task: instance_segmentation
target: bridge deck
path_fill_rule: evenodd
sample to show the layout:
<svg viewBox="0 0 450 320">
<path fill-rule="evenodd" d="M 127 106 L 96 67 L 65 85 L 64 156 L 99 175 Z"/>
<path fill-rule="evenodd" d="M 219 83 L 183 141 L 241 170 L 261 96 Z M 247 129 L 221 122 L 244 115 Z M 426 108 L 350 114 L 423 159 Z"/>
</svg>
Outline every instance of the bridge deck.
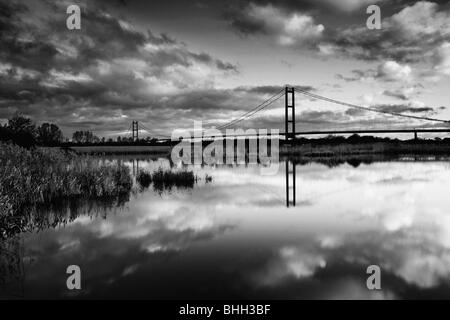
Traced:
<svg viewBox="0 0 450 320">
<path fill-rule="evenodd" d="M 333 135 L 356 134 L 363 134 L 386 133 L 386 134 L 393 133 L 450 133 L 450 128 L 446 129 L 383 129 L 359 130 L 326 131 L 306 131 L 296 132 L 294 136 L 320 135 Z M 219 139 L 248 138 L 267 137 L 286 136 L 286 132 L 281 132 L 277 134 L 259 135 L 253 133 L 249 134 L 241 134 L 228 136 L 224 135 L 215 137 L 210 137 L 206 136 L 202 137 L 185 138 L 189 141 L 196 140 L 212 140 Z M 159 139 L 162 141 L 170 141 L 170 139 Z"/>
<path fill-rule="evenodd" d="M 312 131 L 296 132 L 295 134 L 296 136 L 301 135 L 314 135 L 345 134 L 357 134 L 380 133 L 450 133 L 450 128 L 446 129 L 389 129 L 384 129 L 362 130 L 353 130 L 331 131 Z M 286 133 L 280 133 L 280 135 L 286 135 Z"/>
</svg>

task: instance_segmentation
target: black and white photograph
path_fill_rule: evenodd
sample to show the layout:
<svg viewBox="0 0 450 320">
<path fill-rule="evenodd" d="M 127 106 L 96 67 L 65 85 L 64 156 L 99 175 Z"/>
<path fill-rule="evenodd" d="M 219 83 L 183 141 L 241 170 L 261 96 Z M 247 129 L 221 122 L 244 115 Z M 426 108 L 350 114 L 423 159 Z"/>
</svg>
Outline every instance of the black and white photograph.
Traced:
<svg viewBox="0 0 450 320">
<path fill-rule="evenodd" d="M 0 300 L 112 300 L 185 301 L 160 319 L 202 319 L 224 316 L 254 315 L 254 319 L 275 314 L 273 301 L 328 300 L 450 300 L 450 2 L 446 0 L 81 0 L 0 0 Z M 223 301 L 219 309 L 204 301 Z M 226 301 L 241 301 L 237 306 Z"/>
</svg>

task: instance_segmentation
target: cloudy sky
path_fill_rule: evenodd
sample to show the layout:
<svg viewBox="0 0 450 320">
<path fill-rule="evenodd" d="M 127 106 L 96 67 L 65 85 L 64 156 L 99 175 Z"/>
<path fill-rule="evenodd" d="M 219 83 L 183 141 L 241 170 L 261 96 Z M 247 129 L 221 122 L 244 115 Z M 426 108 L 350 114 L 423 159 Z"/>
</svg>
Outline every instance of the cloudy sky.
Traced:
<svg viewBox="0 0 450 320">
<path fill-rule="evenodd" d="M 450 119 L 450 3 L 446 1 L 374 0 L 233 0 L 151 1 L 137 0 L 105 1 L 0 0 L 0 123 L 18 112 L 31 117 L 38 123 L 49 121 L 58 124 L 69 138 L 74 130 L 91 130 L 100 136 L 124 135 L 133 120 L 138 120 L 155 135 L 170 135 L 174 128 L 193 128 L 193 120 L 204 120 L 204 126 L 219 126 L 257 105 L 278 91 L 286 84 L 296 85 L 318 94 L 356 104 L 401 113 L 445 119 Z M 438 123 L 427 123 L 358 111 L 298 96 L 298 129 L 313 129 L 442 126 Z M 283 103 L 281 99 L 272 107 L 241 124 L 243 128 L 283 128 Z M 67 30 L 66 25 L 66 9 L 71 3 L 81 6 L 81 30 Z M 371 4 L 380 5 L 382 20 L 382 30 L 368 30 L 366 8 Z"/>
</svg>

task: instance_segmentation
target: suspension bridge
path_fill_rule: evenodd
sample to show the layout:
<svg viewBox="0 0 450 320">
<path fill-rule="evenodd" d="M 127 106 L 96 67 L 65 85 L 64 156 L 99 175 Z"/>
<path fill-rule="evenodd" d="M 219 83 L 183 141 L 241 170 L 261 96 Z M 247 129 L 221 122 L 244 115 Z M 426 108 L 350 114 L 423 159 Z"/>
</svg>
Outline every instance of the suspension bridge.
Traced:
<svg viewBox="0 0 450 320">
<path fill-rule="evenodd" d="M 302 88 L 293 86 L 286 86 L 261 103 L 252 108 L 239 116 L 230 120 L 223 124 L 215 126 L 214 129 L 221 131 L 228 129 L 235 128 L 242 125 L 244 121 L 253 120 L 257 114 L 267 110 L 277 102 L 284 98 L 284 119 L 282 119 L 283 131 L 278 134 L 281 139 L 289 146 L 289 143 L 302 136 L 329 135 L 370 134 L 390 134 L 413 133 L 416 140 L 419 133 L 450 133 L 450 121 L 448 120 L 413 114 L 407 114 L 376 108 L 357 105 L 341 101 L 316 94 Z M 318 101 L 340 106 L 352 110 L 358 110 L 363 111 L 363 114 L 371 113 L 391 118 L 399 118 L 403 120 L 408 120 L 408 124 L 415 122 L 415 126 L 403 127 L 387 128 L 389 121 L 381 122 L 384 126 L 376 128 L 367 128 L 311 130 L 298 130 L 297 124 L 302 124 L 301 113 L 296 114 L 296 96 L 298 95 L 308 98 L 312 101 Z M 296 206 L 297 200 L 297 179 L 296 168 L 298 164 L 294 161 L 287 159 L 285 162 L 285 198 L 287 207 Z M 133 121 L 129 131 L 133 140 L 139 140 L 139 133 L 143 131 L 151 135 L 151 133 L 147 126 L 136 121 Z M 212 137 L 204 134 L 207 130 L 203 130 L 199 136 L 201 140 L 221 139 L 230 138 L 229 136 L 221 135 Z M 259 134 L 246 133 L 234 135 L 232 138 L 245 137 L 249 139 L 261 137 Z M 154 137 L 161 141 L 167 141 L 172 138 L 168 136 L 160 136 L 152 135 Z M 433 127 L 425 127 L 422 123 L 426 125 L 433 124 Z M 270 137 L 271 133 L 267 133 L 267 137 Z"/>
<path fill-rule="evenodd" d="M 416 140 L 419 133 L 450 133 L 450 120 L 439 119 L 427 116 L 423 116 L 390 111 L 378 108 L 362 106 L 341 101 L 313 93 L 309 90 L 297 86 L 286 86 L 264 101 L 240 115 L 222 124 L 211 128 L 221 131 L 234 128 L 240 125 L 245 121 L 254 120 L 256 115 L 268 109 L 281 99 L 284 98 L 284 131 L 279 132 L 279 137 L 285 142 L 290 142 L 302 136 L 327 135 L 371 134 L 388 134 L 413 133 Z M 329 104 L 336 105 L 352 110 L 358 110 L 364 113 L 371 113 L 381 115 L 381 116 L 406 120 L 429 124 L 433 123 L 432 127 L 426 127 L 422 124 L 417 124 L 411 127 L 393 128 L 380 127 L 374 128 L 369 128 L 365 126 L 364 128 L 341 129 L 309 130 L 298 131 L 296 124 L 302 123 L 302 119 L 297 119 L 296 108 L 296 96 L 300 95 L 314 102 L 318 101 Z M 171 136 L 167 135 L 155 135 L 143 122 L 133 121 L 127 132 L 131 137 L 133 141 L 139 140 L 139 133 L 144 132 L 156 139 L 160 141 L 166 141 L 171 140 Z M 224 139 L 225 135 L 212 137 L 205 135 L 206 129 L 199 134 L 197 133 L 196 137 L 200 137 L 201 140 Z M 240 134 L 235 134 L 234 137 L 262 137 L 258 134 L 242 133 Z M 269 132 L 267 136 L 272 136 Z"/>
</svg>

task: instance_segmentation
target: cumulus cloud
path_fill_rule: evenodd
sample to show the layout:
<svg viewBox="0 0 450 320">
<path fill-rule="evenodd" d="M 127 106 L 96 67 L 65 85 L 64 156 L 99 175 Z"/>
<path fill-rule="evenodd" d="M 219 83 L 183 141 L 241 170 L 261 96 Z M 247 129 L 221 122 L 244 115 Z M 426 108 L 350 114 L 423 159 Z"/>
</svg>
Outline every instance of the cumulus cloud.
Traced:
<svg viewBox="0 0 450 320">
<path fill-rule="evenodd" d="M 439 73 L 446 75 L 450 75 L 450 42 L 445 42 L 435 50 L 433 58 L 434 60 L 434 69 Z"/>
<path fill-rule="evenodd" d="M 398 13 L 392 16 L 387 22 L 392 30 L 397 30 L 399 38 L 413 42 L 425 40 L 428 36 L 428 41 L 434 41 L 443 36 L 448 36 L 450 29 L 448 12 L 443 11 L 439 11 L 439 6 L 436 2 L 419 1 L 412 6 L 408 6 Z"/>
<path fill-rule="evenodd" d="M 394 60 L 400 62 L 413 62 L 424 61 L 436 47 L 440 45 L 444 39 L 448 39 L 450 35 L 449 15 L 447 11 L 441 10 L 439 4 L 432 2 L 420 1 L 412 5 L 407 6 L 392 16 L 384 18 L 382 29 L 377 32 L 368 29 L 364 26 L 340 30 L 336 35 L 329 37 L 328 42 L 334 53 L 338 53 L 355 58 L 367 60 Z"/>
<path fill-rule="evenodd" d="M 251 3 L 242 11 L 228 15 L 229 22 L 238 32 L 245 35 L 254 34 L 261 34 L 273 37 L 278 44 L 285 46 L 296 46 L 313 43 L 322 37 L 325 27 L 321 24 L 316 24 L 313 18 L 307 14 L 299 13 L 291 13 L 288 11 L 274 6 L 270 4 L 263 6 Z"/>
<path fill-rule="evenodd" d="M 349 82 L 358 81 L 366 82 L 369 81 L 379 80 L 391 82 L 391 81 L 404 82 L 410 82 L 413 78 L 413 70 L 409 65 L 405 64 L 401 64 L 395 61 L 390 60 L 382 63 L 375 69 L 360 70 L 358 69 L 352 71 L 350 76 L 346 76 L 341 74 L 337 74 L 335 78 Z"/>
<path fill-rule="evenodd" d="M 317 270 L 325 268 L 327 264 L 325 258 L 320 253 L 303 250 L 296 247 L 284 247 L 279 249 L 277 256 L 272 260 L 268 264 L 262 271 L 256 273 L 254 280 L 261 286 L 276 286 L 288 279 L 292 278 L 296 280 L 305 279 L 313 277 Z"/>
<path fill-rule="evenodd" d="M 93 5 L 80 4 L 83 9 L 83 21 L 82 32 L 70 31 L 65 28 L 65 3 L 53 3 L 38 1 L 31 6 L 23 1 L 19 4 L 1 1 L 0 25 L 0 41 L 2 48 L 0 55 L 0 118 L 6 118 L 18 111 L 35 119 L 56 122 L 69 130 L 71 126 L 75 127 L 108 124 L 111 129 L 128 127 L 123 123 L 136 115 L 159 116 L 162 112 L 159 108 L 168 100 L 184 91 L 206 90 L 214 87 L 217 80 L 238 73 L 235 64 L 221 60 L 206 53 L 192 51 L 184 44 L 164 34 L 158 35 L 149 31 L 145 33 L 138 31 L 128 22 L 115 17 Z M 31 10 L 36 10 L 38 18 L 30 14 Z M 43 11 L 51 13 L 42 15 Z"/>
<path fill-rule="evenodd" d="M 412 69 L 407 65 L 402 65 L 394 61 L 387 61 L 379 66 L 377 76 L 380 77 L 390 80 L 402 80 L 406 79 L 411 75 Z"/>
<path fill-rule="evenodd" d="M 345 82 L 361 81 L 365 82 L 366 81 L 372 81 L 377 75 L 376 71 L 372 69 L 366 70 L 360 70 L 356 69 L 351 71 L 351 75 L 350 76 L 346 76 L 341 74 L 337 74 L 336 77 L 337 79 L 347 81 Z"/>
<path fill-rule="evenodd" d="M 204 52 L 196 52 L 180 41 L 166 34 L 157 34 L 151 31 L 140 31 L 129 22 L 98 7 L 99 0 L 88 5 L 82 1 L 83 21 L 83 32 L 68 31 L 65 27 L 65 11 L 62 4 L 39 0 L 31 5 L 26 1 L 10 2 L 0 0 L 0 119 L 4 120 L 19 111 L 35 119 L 56 122 L 69 134 L 76 129 L 90 129 L 94 126 L 100 128 L 107 124 L 108 133 L 128 128 L 131 119 L 145 119 L 155 134 L 169 134 L 164 128 L 179 127 L 180 123 L 191 123 L 196 119 L 211 119 L 210 125 L 219 124 L 255 106 L 276 92 L 277 86 L 250 86 L 231 89 L 218 89 L 222 80 L 239 73 L 239 68 L 233 63 Z M 426 2 L 411 4 L 407 1 L 396 2 L 402 4 L 396 15 L 385 18 L 383 29 L 378 32 L 339 23 L 335 29 L 327 27 L 322 12 L 356 12 L 365 1 L 284 1 L 255 0 L 251 1 L 232 1 L 226 16 L 228 22 L 241 34 L 263 36 L 284 47 L 314 50 L 322 55 L 344 56 L 353 58 L 382 61 L 381 65 L 368 70 L 354 70 L 350 76 L 340 74 L 341 79 L 348 81 L 404 81 L 416 75 L 416 62 L 429 58 L 434 63 L 427 80 L 448 74 L 448 13 L 437 4 Z M 407 10 L 422 11 L 417 17 L 417 26 L 410 30 L 406 27 L 411 22 Z M 413 95 L 405 90 L 397 92 L 392 89 L 384 94 L 404 99 Z M 282 118 L 274 117 L 279 123 L 267 117 L 264 123 L 267 127 L 278 127 Z M 320 123 L 312 112 L 303 120 Z M 339 118 L 350 114 L 333 113 L 333 117 Z"/>
<path fill-rule="evenodd" d="M 402 100 L 408 100 L 417 92 L 417 88 L 422 87 L 420 86 L 408 86 L 399 89 L 395 89 L 385 90 L 383 93 L 383 95 L 390 97 L 396 98 Z"/>
<path fill-rule="evenodd" d="M 327 56 L 341 56 L 365 60 L 374 60 L 395 61 L 402 63 L 426 61 L 443 42 L 449 40 L 450 34 L 449 14 L 441 4 L 435 2 L 425 1 L 412 2 L 408 1 L 401 1 L 388 7 L 396 13 L 383 19 L 382 29 L 377 31 L 369 30 L 364 23 L 357 25 L 342 24 L 336 28 L 329 28 L 317 18 L 318 7 L 329 7 L 343 11 L 352 12 L 370 4 L 374 4 L 378 1 L 359 1 L 349 0 L 341 1 L 321 0 L 310 6 L 308 1 L 302 1 L 297 6 L 288 1 L 282 2 L 276 5 L 266 1 L 262 4 L 255 4 L 251 1 L 245 9 L 241 7 L 226 16 L 233 28 L 241 33 L 259 35 L 273 35 L 281 45 L 291 45 L 297 48 L 306 49 L 313 49 L 318 53 Z M 308 46 L 302 45 L 306 41 Z M 293 28 L 288 27 L 293 24 Z"/>
</svg>

